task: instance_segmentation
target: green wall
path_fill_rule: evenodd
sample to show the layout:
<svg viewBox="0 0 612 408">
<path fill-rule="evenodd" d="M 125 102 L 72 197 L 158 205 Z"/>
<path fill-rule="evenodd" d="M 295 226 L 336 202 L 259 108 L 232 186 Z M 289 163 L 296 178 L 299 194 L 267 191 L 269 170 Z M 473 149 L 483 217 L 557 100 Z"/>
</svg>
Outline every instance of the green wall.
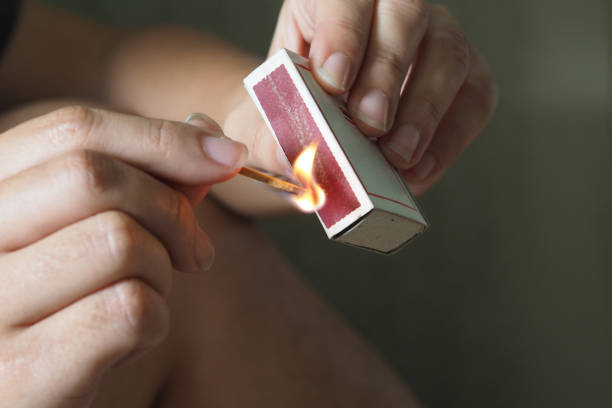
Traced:
<svg viewBox="0 0 612 408">
<path fill-rule="evenodd" d="M 456 13 L 476 46 L 488 57 L 500 87 L 500 104 L 497 114 L 484 134 L 451 170 L 444 180 L 421 200 L 433 227 L 424 237 L 394 257 L 382 257 L 328 242 L 313 216 L 294 216 L 261 224 L 303 274 L 401 373 L 429 407 L 541 407 L 612 406 L 612 295 L 612 94 L 612 17 L 609 2 L 602 0 L 579 2 L 564 0 L 512 1 L 458 0 L 445 2 Z M 265 53 L 281 2 L 273 0 L 246 1 L 185 1 L 54 0 L 58 4 L 125 27 L 163 23 L 185 23 L 223 36 L 257 53 Z"/>
</svg>

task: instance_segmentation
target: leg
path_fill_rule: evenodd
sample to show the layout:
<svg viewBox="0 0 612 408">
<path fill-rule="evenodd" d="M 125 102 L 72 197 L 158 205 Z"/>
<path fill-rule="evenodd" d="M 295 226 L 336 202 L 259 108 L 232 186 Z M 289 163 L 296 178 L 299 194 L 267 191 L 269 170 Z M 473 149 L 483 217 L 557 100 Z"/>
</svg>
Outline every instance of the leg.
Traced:
<svg viewBox="0 0 612 408">
<path fill-rule="evenodd" d="M 251 224 L 232 215 L 210 200 L 205 200 L 199 207 L 198 215 L 202 225 L 212 238 L 217 248 L 217 259 L 212 271 L 198 275 L 177 274 L 170 304 L 172 325 L 169 337 L 162 346 L 140 359 L 112 370 L 104 379 L 94 406 L 138 407 L 157 406 L 335 406 L 365 407 L 374 406 L 417 406 L 406 387 L 370 347 L 366 344 L 305 284 L 266 238 Z M 11 112 L 0 118 L 0 129 L 6 129 L 22 121 L 73 102 L 53 101 L 33 105 Z"/>
<path fill-rule="evenodd" d="M 209 200 L 200 207 L 201 223 L 214 240 L 217 250 L 217 259 L 212 272 L 197 277 L 184 275 L 176 279 L 176 303 L 172 305 L 174 330 L 169 340 L 173 349 L 182 351 L 161 400 L 162 406 L 337 406 L 358 407 L 381 406 L 417 406 L 405 386 L 371 348 L 366 344 L 307 286 L 274 248 L 266 237 L 250 224 L 232 216 Z"/>
</svg>

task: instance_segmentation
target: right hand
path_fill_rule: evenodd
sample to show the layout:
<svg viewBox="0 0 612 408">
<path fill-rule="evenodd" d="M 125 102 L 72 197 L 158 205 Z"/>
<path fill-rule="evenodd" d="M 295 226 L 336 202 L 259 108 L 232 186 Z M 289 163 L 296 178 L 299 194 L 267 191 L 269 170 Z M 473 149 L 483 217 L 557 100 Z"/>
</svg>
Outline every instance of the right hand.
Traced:
<svg viewBox="0 0 612 408">
<path fill-rule="evenodd" d="M 197 224 L 192 204 L 203 196 L 210 185 L 233 176 L 248 156 L 245 146 L 223 137 L 217 125 L 200 120 L 192 125 L 138 117 L 81 107 L 69 107 L 24 123 L 0 135 L 0 397 L 2 407 L 83 407 L 91 402 L 99 379 L 108 369 L 149 350 L 163 340 L 168 330 L 168 311 L 166 302 L 174 270 L 195 271 L 210 268 L 214 251 L 209 239 Z"/>
<path fill-rule="evenodd" d="M 497 89 L 486 60 L 467 39 L 459 22 L 447 9 L 424 0 L 320 0 L 284 0 L 270 51 L 271 55 L 284 46 L 309 58 L 312 71 L 318 82 L 328 93 L 347 96 L 347 111 L 361 132 L 368 137 L 378 139 L 383 154 L 404 178 L 413 194 L 418 196 L 433 186 L 482 131 L 494 112 L 497 102 Z M 224 128 L 228 133 L 251 147 L 253 165 L 281 174 L 287 171 L 286 158 L 278 159 L 278 147 L 249 97 L 245 95 L 244 100 L 227 118 Z"/>
</svg>

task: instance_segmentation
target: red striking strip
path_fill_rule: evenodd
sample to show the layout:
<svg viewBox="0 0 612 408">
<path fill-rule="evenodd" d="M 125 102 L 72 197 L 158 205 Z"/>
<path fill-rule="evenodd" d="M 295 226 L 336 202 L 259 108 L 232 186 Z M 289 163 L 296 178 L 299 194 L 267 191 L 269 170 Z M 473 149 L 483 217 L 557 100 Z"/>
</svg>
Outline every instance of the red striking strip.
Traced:
<svg viewBox="0 0 612 408">
<path fill-rule="evenodd" d="M 296 63 L 295 65 L 298 67 L 300 67 L 310 72 L 311 72 L 311 71 L 310 67 L 306 66 L 302 64 Z"/>
<path fill-rule="evenodd" d="M 281 146 L 289 160 L 293 163 L 301 151 L 312 142 L 318 142 L 318 148 L 314 168 L 315 178 L 324 190 L 326 194 L 326 204 L 317 213 L 327 228 L 332 226 L 346 215 L 359 208 L 360 204 L 344 174 L 328 146 L 285 67 L 281 65 L 253 87 L 255 93 L 274 131 Z"/>
<path fill-rule="evenodd" d="M 379 194 L 368 192 L 370 191 L 365 190 L 365 186 L 362 181 L 360 176 L 355 169 L 351 160 L 346 153 L 335 132 L 333 128 L 330 124 L 325 115 L 322 115 L 326 122 L 334 137 L 338 142 L 339 147 L 341 148 L 344 154 L 355 173 L 359 179 L 361 184 L 368 195 L 372 196 L 399 204 L 412 210 L 417 211 L 417 209 L 409 205 Z M 345 114 L 345 109 L 341 105 L 340 108 L 344 115 L 346 119 L 354 125 L 354 122 L 350 118 L 346 112 Z M 322 111 L 318 101 L 317 100 L 309 89 L 309 91 L 318 108 Z M 300 64 L 296 64 L 297 66 L 310 71 L 310 69 Z M 304 81 L 302 74 L 298 69 L 298 72 Z"/>
<path fill-rule="evenodd" d="M 409 205 L 393 199 L 380 195 L 375 193 L 367 192 L 368 195 L 372 196 L 389 201 L 390 201 L 399 205 L 403 206 L 412 210 L 417 211 L 417 209 Z"/>
</svg>

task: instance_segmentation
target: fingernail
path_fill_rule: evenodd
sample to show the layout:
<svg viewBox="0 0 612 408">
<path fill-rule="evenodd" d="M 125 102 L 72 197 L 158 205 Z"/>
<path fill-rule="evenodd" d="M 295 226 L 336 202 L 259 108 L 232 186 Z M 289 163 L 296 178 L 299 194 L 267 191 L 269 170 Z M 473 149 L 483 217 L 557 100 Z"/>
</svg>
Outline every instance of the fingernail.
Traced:
<svg viewBox="0 0 612 408">
<path fill-rule="evenodd" d="M 420 134 L 418 129 L 414 126 L 410 124 L 404 124 L 396 129 L 386 138 L 382 142 L 386 147 L 396 153 L 405 163 L 405 169 L 410 166 L 413 154 L 416 150 L 420 140 Z"/>
<path fill-rule="evenodd" d="M 413 174 L 421 181 L 425 180 L 430 174 L 434 168 L 437 161 L 434 155 L 430 152 L 426 152 L 423 156 L 421 160 L 412 170 Z"/>
<path fill-rule="evenodd" d="M 203 136 L 202 143 L 204 151 L 209 158 L 226 167 L 234 169 L 241 167 L 246 163 L 248 156 L 248 151 L 245 145 L 227 138 L 222 138 L 211 136 Z"/>
<path fill-rule="evenodd" d="M 361 120 L 370 126 L 383 131 L 387 131 L 387 119 L 389 108 L 389 100 L 385 93 L 377 89 L 375 89 L 366 94 L 360 101 L 358 116 L 360 120 Z"/>
<path fill-rule="evenodd" d="M 347 55 L 337 52 L 329 56 L 319 70 L 319 73 L 327 83 L 341 90 L 345 91 L 346 89 L 351 66 L 350 59 Z"/>
<path fill-rule="evenodd" d="M 213 119 L 207 115 L 200 113 L 196 112 L 190 114 L 185 120 L 185 122 L 191 125 L 199 127 L 217 132 L 223 132 L 221 126 Z"/>
<path fill-rule="evenodd" d="M 196 232 L 195 241 L 195 258 L 199 271 L 205 271 L 209 270 L 212 266 L 214 262 L 215 254 L 215 249 L 207 235 L 198 227 Z"/>
</svg>

